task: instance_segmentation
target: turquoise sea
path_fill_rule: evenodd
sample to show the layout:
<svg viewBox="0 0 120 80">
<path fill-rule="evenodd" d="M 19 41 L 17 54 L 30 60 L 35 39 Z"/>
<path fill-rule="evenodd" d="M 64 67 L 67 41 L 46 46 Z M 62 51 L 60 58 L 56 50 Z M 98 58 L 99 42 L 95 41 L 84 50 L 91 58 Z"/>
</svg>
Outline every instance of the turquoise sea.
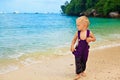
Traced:
<svg viewBox="0 0 120 80">
<path fill-rule="evenodd" d="M 70 52 L 69 50 L 71 42 L 75 32 L 76 32 L 76 26 L 75 21 L 77 17 L 63 15 L 61 14 L 42 14 L 44 13 L 35 14 L 31 13 L 27 14 L 21 14 L 0 14 L 0 74 L 2 74 L 19 68 L 16 64 L 20 63 L 21 62 L 25 62 L 27 59 L 27 62 L 33 62 L 30 58 L 32 53 L 34 59 L 35 56 L 47 54 L 51 55 L 56 54 L 56 55 L 63 54 L 69 54 Z M 89 29 L 95 34 L 97 41 L 93 43 L 89 44 L 91 45 L 91 50 L 105 48 L 107 47 L 120 46 L 120 19 L 104 18 L 95 18 L 89 17 L 90 23 Z M 24 57 L 24 59 L 22 58 L 21 60 L 21 57 Z"/>
</svg>

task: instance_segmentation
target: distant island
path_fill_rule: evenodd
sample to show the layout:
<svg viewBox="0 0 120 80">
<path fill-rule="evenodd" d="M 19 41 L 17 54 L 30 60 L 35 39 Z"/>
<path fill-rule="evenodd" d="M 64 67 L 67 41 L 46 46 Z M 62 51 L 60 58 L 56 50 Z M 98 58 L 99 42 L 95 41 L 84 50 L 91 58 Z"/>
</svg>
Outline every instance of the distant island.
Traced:
<svg viewBox="0 0 120 80">
<path fill-rule="evenodd" d="M 79 16 L 84 15 L 88 16 L 101 17 L 111 17 L 120 18 L 120 0 L 72 0 L 69 2 L 67 1 L 63 4 L 65 5 L 61 5 L 62 13 L 63 14 L 69 15 L 72 16 Z"/>
</svg>

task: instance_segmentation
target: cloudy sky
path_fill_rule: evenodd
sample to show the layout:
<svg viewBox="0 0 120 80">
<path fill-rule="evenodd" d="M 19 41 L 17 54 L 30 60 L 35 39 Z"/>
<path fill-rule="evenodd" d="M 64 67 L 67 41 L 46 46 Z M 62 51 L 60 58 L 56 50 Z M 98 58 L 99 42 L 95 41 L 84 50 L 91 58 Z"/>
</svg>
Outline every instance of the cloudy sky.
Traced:
<svg viewBox="0 0 120 80">
<path fill-rule="evenodd" d="M 16 11 L 21 12 L 39 12 L 43 13 L 50 12 L 59 13 L 61 9 L 60 10 L 60 5 L 64 4 L 66 0 L 5 0 L 0 0 L 0 12 L 9 12 L 7 13 Z M 67 0 L 67 1 L 71 1 L 69 0 Z"/>
</svg>

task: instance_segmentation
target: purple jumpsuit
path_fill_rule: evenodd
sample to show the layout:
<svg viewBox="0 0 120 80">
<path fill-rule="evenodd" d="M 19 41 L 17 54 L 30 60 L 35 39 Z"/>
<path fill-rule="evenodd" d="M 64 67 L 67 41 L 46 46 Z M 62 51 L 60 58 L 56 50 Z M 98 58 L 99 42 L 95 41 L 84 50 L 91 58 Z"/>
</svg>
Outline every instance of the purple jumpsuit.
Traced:
<svg viewBox="0 0 120 80">
<path fill-rule="evenodd" d="M 71 52 L 74 54 L 75 58 L 76 70 L 76 74 L 78 74 L 84 71 L 85 71 L 86 67 L 87 57 L 88 59 L 89 46 L 87 42 L 85 41 L 87 40 L 81 40 L 80 37 L 80 31 L 78 31 L 78 45 L 76 47 L 76 51 Z M 90 31 L 88 30 L 87 29 L 87 33 L 86 37 L 89 37 Z"/>
</svg>

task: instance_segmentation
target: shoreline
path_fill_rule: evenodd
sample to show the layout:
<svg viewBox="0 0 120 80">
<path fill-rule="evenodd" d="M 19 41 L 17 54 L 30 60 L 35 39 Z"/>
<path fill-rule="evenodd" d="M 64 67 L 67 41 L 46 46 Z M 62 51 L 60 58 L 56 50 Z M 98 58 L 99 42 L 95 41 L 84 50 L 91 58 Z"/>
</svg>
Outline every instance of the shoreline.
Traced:
<svg viewBox="0 0 120 80">
<path fill-rule="evenodd" d="M 54 80 L 70 80 L 74 78 L 75 74 L 75 69 L 74 56 L 71 54 L 67 55 L 58 55 L 41 59 L 38 63 L 36 63 L 26 66 L 21 67 L 21 68 L 10 72 L 5 74 L 0 74 L 0 80 L 16 80 L 14 79 L 21 80 Z M 113 80 L 119 80 L 120 78 L 120 68 L 119 70 L 120 62 L 120 58 L 119 54 L 120 50 L 120 46 L 116 46 L 118 47 L 111 47 L 103 49 L 91 50 L 90 51 L 89 57 L 88 59 L 86 73 L 87 73 L 87 77 L 83 78 L 82 76 L 81 80 L 87 79 L 85 80 L 104 80 L 108 79 Z"/>
</svg>

